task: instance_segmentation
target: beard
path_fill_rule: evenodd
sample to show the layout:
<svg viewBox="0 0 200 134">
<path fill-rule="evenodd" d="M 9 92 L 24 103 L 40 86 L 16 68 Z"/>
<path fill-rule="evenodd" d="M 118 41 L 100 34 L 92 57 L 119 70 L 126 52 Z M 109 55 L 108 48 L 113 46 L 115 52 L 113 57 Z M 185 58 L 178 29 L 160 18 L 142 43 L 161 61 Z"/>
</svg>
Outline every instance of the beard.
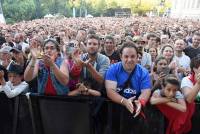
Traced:
<svg viewBox="0 0 200 134">
<path fill-rule="evenodd" d="M 127 72 L 131 72 L 135 67 L 136 63 L 124 63 L 122 60 L 123 67 Z"/>
<path fill-rule="evenodd" d="M 92 56 L 96 56 L 98 52 L 97 51 L 95 52 L 91 52 L 93 53 L 88 52 L 88 54 Z"/>
</svg>

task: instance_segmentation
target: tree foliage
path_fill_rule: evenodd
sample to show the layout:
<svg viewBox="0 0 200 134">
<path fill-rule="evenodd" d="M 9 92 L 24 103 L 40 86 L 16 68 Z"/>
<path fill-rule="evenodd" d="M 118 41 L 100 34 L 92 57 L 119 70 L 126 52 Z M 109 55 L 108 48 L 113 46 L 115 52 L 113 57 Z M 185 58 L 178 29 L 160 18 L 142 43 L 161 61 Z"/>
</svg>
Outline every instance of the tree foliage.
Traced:
<svg viewBox="0 0 200 134">
<path fill-rule="evenodd" d="M 4 3 L 2 5 L 4 15 L 8 23 L 10 22 L 11 23 L 16 21 L 29 20 L 34 18 L 35 9 L 35 5 L 33 1 L 34 0 L 10 0 L 6 1 L 4 0 Z"/>
<path fill-rule="evenodd" d="M 84 13 L 87 9 L 87 13 L 91 14 L 94 16 L 100 16 L 104 14 L 108 9 L 125 8 L 130 8 L 132 11 L 132 13 L 136 13 L 143 14 L 149 11 L 151 11 L 159 8 L 159 12 L 163 12 L 172 5 L 168 2 L 171 0 L 165 0 L 165 2 L 163 6 L 158 6 L 161 2 L 161 0 L 1 0 L 2 4 L 3 12 L 7 22 L 8 23 L 16 22 L 24 20 L 29 20 L 33 19 L 40 18 L 47 14 L 56 14 L 58 13 L 68 17 L 72 17 L 72 8 L 75 7 L 77 16 L 84 16 Z"/>
</svg>

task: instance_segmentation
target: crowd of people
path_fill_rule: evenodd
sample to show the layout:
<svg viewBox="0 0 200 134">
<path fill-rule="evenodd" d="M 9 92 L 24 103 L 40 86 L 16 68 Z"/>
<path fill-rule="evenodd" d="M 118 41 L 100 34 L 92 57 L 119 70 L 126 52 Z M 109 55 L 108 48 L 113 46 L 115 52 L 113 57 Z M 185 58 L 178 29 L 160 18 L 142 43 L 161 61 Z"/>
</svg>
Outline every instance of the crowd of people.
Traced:
<svg viewBox="0 0 200 134">
<path fill-rule="evenodd" d="M 0 25 L 1 31 L 0 43 L 1 47 L 0 52 L 0 91 L 2 91 L 10 98 L 27 92 L 36 93 L 47 95 L 61 95 L 76 96 L 81 95 L 88 96 L 98 96 L 107 97 L 113 101 L 125 107 L 130 115 L 136 117 L 142 114 L 142 108 L 149 102 L 157 107 L 165 116 L 168 120 L 167 134 L 180 134 L 189 132 L 191 129 L 191 119 L 195 109 L 195 99 L 198 100 L 200 87 L 200 22 L 192 20 L 184 20 L 154 17 L 152 18 L 143 17 L 127 18 L 78 18 L 50 19 L 41 19 L 25 22 L 25 21 L 11 25 Z M 124 133 L 131 132 L 136 130 L 126 129 Z"/>
</svg>

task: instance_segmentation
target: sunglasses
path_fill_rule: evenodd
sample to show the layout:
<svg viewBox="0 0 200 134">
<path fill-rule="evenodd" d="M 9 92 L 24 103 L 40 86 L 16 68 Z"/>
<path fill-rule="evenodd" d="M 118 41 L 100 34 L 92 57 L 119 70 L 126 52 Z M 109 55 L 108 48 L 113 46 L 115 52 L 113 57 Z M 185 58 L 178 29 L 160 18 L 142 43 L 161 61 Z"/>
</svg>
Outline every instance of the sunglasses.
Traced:
<svg viewBox="0 0 200 134">
<path fill-rule="evenodd" d="M 104 38 L 100 38 L 100 40 L 104 40 Z"/>
</svg>

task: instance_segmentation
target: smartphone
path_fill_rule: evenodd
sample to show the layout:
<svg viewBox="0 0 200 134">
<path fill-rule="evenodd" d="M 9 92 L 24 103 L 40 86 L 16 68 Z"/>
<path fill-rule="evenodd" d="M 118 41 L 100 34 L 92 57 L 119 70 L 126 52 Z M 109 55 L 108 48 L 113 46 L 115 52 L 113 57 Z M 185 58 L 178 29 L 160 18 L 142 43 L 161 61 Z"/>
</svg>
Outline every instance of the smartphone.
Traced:
<svg viewBox="0 0 200 134">
<path fill-rule="evenodd" d="M 67 45 L 70 47 L 75 47 L 75 43 L 71 42 Z"/>
<path fill-rule="evenodd" d="M 163 68 L 159 70 L 158 69 L 158 74 L 162 73 L 161 72 L 165 74 L 166 75 L 168 75 L 170 72 L 170 68 L 168 67 L 164 67 L 166 68 Z"/>
<path fill-rule="evenodd" d="M 69 55 L 69 53 L 73 53 L 75 49 L 75 43 L 71 42 L 67 44 L 66 47 L 66 51 Z"/>
</svg>

